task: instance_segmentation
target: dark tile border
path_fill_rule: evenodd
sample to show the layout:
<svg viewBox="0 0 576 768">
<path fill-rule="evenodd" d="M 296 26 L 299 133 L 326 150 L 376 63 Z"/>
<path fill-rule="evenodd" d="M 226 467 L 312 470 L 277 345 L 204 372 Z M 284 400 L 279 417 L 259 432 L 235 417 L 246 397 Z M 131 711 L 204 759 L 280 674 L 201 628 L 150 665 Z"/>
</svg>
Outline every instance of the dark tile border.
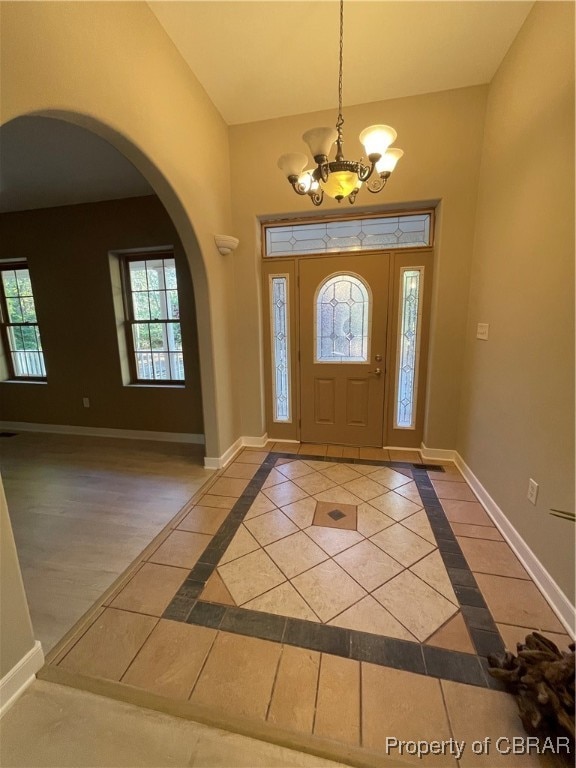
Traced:
<svg viewBox="0 0 576 768">
<path fill-rule="evenodd" d="M 428 471 L 445 472 L 441 466 L 403 462 L 316 456 L 270 452 L 234 506 L 163 614 L 163 618 L 287 644 L 411 672 L 487 688 L 500 689 L 488 672 L 486 655 L 504 651 L 504 646 L 495 624 L 445 514 L 428 475 Z M 367 465 L 410 471 L 419 493 L 446 568 L 477 655 L 448 650 L 427 645 L 238 607 L 206 602 L 198 599 L 205 586 L 271 471 L 279 459 Z"/>
</svg>

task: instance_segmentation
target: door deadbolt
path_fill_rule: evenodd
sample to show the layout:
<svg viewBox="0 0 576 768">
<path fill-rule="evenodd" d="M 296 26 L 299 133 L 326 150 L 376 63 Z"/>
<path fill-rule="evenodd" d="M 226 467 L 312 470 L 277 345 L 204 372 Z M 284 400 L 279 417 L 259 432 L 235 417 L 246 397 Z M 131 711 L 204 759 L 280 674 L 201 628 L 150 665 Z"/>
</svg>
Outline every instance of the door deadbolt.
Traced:
<svg viewBox="0 0 576 768">
<path fill-rule="evenodd" d="M 375 356 L 375 361 L 377 362 L 381 362 L 382 360 L 382 355 L 378 354 L 376 355 Z"/>
</svg>

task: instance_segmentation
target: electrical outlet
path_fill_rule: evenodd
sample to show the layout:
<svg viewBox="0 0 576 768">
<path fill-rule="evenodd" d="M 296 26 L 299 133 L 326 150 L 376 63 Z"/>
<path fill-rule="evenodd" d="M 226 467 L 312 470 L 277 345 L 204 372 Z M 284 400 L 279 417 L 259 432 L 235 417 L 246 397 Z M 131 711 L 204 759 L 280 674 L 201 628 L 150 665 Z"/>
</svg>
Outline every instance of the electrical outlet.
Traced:
<svg viewBox="0 0 576 768">
<path fill-rule="evenodd" d="M 477 339 L 487 340 L 489 331 L 489 323 L 477 323 L 477 331 L 476 335 Z"/>
<path fill-rule="evenodd" d="M 90 406 L 90 402 L 88 397 L 83 397 L 82 401 L 83 403 L 83 407 L 85 408 L 89 408 Z"/>
<path fill-rule="evenodd" d="M 535 505 L 537 500 L 539 485 L 532 479 L 530 479 L 528 488 L 527 497 L 530 502 Z"/>
</svg>

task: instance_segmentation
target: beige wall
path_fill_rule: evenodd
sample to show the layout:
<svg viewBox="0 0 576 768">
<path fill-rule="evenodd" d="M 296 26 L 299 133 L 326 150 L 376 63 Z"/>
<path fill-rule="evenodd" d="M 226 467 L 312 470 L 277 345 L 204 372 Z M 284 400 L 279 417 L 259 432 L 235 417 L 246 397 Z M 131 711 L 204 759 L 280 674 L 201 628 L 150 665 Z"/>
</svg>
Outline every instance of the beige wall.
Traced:
<svg viewBox="0 0 576 768">
<path fill-rule="evenodd" d="M 232 339 L 230 304 L 233 290 L 233 263 L 219 255 L 213 240 L 214 233 L 230 233 L 229 154 L 227 127 L 145 2 L 101 2 L 2 2 L 1 10 L 2 123 L 27 113 L 59 117 L 92 129 L 123 152 L 150 182 L 173 220 L 189 260 L 196 293 L 205 430 L 208 456 L 219 456 L 239 435 L 230 364 Z"/>
<path fill-rule="evenodd" d="M 0 420 L 202 434 L 203 426 L 194 296 L 189 267 L 175 228 L 157 197 L 144 197 L 5 214 L 0 215 L 0 258 L 26 258 L 31 276 L 48 374 L 46 384 L 0 381 Z M 153 247 L 173 246 L 177 268 L 186 381 L 184 386 L 123 386 L 115 313 L 113 304 L 109 251 Z M 89 397 L 90 409 L 83 408 L 82 397 Z"/>
<path fill-rule="evenodd" d="M 491 84 L 488 101 L 471 284 L 471 297 L 458 449 L 469 466 L 568 597 L 574 599 L 574 525 L 549 515 L 550 507 L 574 512 L 574 9 L 573 3 L 537 2 Z M 529 477 L 540 484 L 537 506 L 530 504 L 526 497 Z M 476 323 L 490 323 L 489 341 L 475 340 Z"/>
<path fill-rule="evenodd" d="M 394 204 L 410 206 L 419 201 L 439 201 L 428 392 L 429 403 L 424 442 L 436 448 L 453 448 L 456 440 L 458 407 L 466 321 L 470 263 L 472 251 L 476 198 L 487 87 L 481 86 L 353 107 L 344 109 L 345 155 L 358 159 L 364 152 L 357 138 L 362 128 L 375 123 L 388 123 L 398 130 L 398 144 L 406 153 L 384 191 L 376 196 L 362 190 L 353 209 L 361 210 L 362 206 L 385 207 Z M 259 270 L 260 253 L 258 217 L 310 213 L 337 208 L 337 202 L 315 210 L 308 198 L 297 197 L 276 165 L 277 158 L 286 151 L 306 151 L 300 135 L 310 127 L 334 124 L 337 115 L 335 110 L 231 127 L 230 131 L 234 230 L 241 243 L 234 255 L 237 323 L 236 366 L 242 411 L 242 434 L 260 434 L 264 431 L 260 321 Z M 351 211 L 351 206 L 344 201 L 340 210 Z"/>
<path fill-rule="evenodd" d="M 31 623 L 19 565 L 2 482 L 0 477 L 0 680 L 34 647 L 34 641 Z"/>
</svg>

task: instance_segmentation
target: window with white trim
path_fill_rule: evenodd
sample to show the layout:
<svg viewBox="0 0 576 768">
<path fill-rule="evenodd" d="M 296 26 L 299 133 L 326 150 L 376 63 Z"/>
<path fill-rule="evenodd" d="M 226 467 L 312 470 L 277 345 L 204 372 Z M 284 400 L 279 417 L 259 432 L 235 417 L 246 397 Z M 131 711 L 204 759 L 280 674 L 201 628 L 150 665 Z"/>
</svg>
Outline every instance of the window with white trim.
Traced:
<svg viewBox="0 0 576 768">
<path fill-rule="evenodd" d="M 1 265 L 0 295 L 2 336 L 7 355 L 10 379 L 42 381 L 46 379 L 46 369 L 29 270 L 26 261 Z"/>
</svg>

